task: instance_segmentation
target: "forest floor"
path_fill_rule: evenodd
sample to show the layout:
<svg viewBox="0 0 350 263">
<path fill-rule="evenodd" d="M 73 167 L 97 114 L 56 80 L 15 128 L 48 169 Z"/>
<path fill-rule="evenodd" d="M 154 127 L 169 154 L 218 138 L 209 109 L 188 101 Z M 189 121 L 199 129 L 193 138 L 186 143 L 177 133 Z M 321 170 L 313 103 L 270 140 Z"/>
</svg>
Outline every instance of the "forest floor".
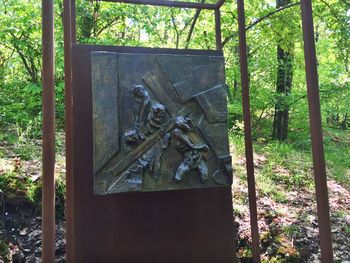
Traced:
<svg viewBox="0 0 350 263">
<path fill-rule="evenodd" d="M 261 257 L 263 262 L 320 262 L 320 249 L 318 237 L 318 225 L 315 194 L 313 188 L 303 187 L 292 189 L 285 182 L 284 177 L 294 176 L 285 167 L 276 167 L 275 171 L 281 179 L 279 183 L 268 186 L 269 190 L 266 190 L 266 185 L 257 182 L 257 199 L 258 219 L 261 247 Z M 350 263 L 350 191 L 338 183 L 333 180 L 328 180 L 329 197 L 335 262 Z M 238 241 L 237 243 L 238 255 L 242 262 L 251 262 L 252 253 L 251 246 L 251 237 L 249 216 L 247 182 L 241 178 L 235 177 L 233 184 L 233 203 L 235 219 L 235 223 L 238 229 Z M 255 155 L 255 171 L 258 178 L 261 176 L 261 171 L 264 164 L 268 162 L 267 158 L 263 155 Z M 234 161 L 236 169 L 245 169 L 245 160 L 242 156 Z M 267 193 L 273 189 L 274 193 Z"/>
<path fill-rule="evenodd" d="M 312 170 L 312 163 L 308 152 L 292 148 L 290 145 L 263 142 L 255 145 L 255 167 L 257 187 L 257 200 L 262 262 L 318 262 L 320 253 L 318 238 L 318 227 Z M 29 155 L 29 160 L 21 159 L 12 146 L 2 142 L 0 149 L 0 262 L 40 262 L 41 248 L 41 236 L 40 197 L 40 177 L 41 169 L 40 160 Z M 245 162 L 243 151 L 243 140 L 241 136 L 231 137 L 232 145 L 231 150 L 235 172 L 232 190 L 233 200 L 233 209 L 237 238 L 237 255 L 241 262 L 252 262 L 252 256 L 248 201 L 248 194 L 246 181 Z M 350 185 L 350 166 L 345 162 L 345 175 L 340 177 L 333 173 L 328 181 L 334 252 L 336 262 L 346 263 L 350 261 Z M 65 246 L 65 223 L 63 219 L 64 201 L 64 154 L 58 146 L 57 167 L 58 182 L 57 189 L 58 197 L 56 201 L 57 216 L 56 249 L 57 262 L 64 262 Z M 328 173 L 332 173 L 331 168 L 331 163 L 327 163 Z M 36 146 L 40 148 L 39 142 Z"/>
<path fill-rule="evenodd" d="M 316 199 L 310 146 L 310 142 L 307 137 L 306 140 L 288 144 L 284 143 L 268 142 L 257 140 L 254 144 L 254 160 L 257 197 L 258 221 L 261 246 L 261 257 L 263 262 L 319 262 L 320 256 Z M 335 262 L 350 263 L 350 135 L 350 131 L 341 132 L 330 130 L 324 132 L 325 152 L 327 168 L 329 199 L 334 254 Z M 242 136 L 231 135 L 231 152 L 235 174 L 233 185 L 233 207 L 236 225 L 238 229 L 238 241 L 237 245 L 238 255 L 242 262 L 250 262 L 252 256 L 246 169 L 244 153 L 244 140 Z"/>
</svg>

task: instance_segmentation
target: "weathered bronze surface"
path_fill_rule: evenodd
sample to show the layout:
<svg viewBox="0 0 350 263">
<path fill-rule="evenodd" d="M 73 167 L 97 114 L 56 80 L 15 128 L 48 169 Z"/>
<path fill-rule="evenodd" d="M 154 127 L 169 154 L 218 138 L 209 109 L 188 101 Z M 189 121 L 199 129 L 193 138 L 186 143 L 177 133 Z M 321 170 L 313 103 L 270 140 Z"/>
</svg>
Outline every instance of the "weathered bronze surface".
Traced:
<svg viewBox="0 0 350 263">
<path fill-rule="evenodd" d="M 224 62 L 222 57 L 175 55 L 124 54 L 108 52 L 92 52 L 92 60 L 93 145 L 94 192 L 99 195 L 135 191 L 153 191 L 209 187 L 230 185 L 232 176 L 231 158 L 229 154 L 227 127 L 226 93 L 224 71 Z"/>
</svg>

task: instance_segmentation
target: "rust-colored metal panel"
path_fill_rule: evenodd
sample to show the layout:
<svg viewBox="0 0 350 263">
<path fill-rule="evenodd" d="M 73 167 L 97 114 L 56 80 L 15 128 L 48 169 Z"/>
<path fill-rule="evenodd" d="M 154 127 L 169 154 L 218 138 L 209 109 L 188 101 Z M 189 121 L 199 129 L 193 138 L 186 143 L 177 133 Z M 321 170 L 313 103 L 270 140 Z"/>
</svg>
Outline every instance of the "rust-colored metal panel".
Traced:
<svg viewBox="0 0 350 263">
<path fill-rule="evenodd" d="M 92 110 L 91 73 L 91 51 L 102 51 L 130 53 L 138 52 L 156 54 L 168 52 L 170 54 L 181 54 L 185 51 L 157 49 L 146 49 L 74 45 L 72 52 L 73 69 L 74 139 L 73 143 L 74 205 L 74 262 L 150 262 L 154 263 L 159 262 L 234 262 L 233 221 L 231 187 L 142 193 L 138 192 L 108 195 L 94 195 L 93 182 L 93 133 Z M 216 55 L 221 56 L 222 52 L 212 51 L 188 51 L 195 55 Z"/>
</svg>

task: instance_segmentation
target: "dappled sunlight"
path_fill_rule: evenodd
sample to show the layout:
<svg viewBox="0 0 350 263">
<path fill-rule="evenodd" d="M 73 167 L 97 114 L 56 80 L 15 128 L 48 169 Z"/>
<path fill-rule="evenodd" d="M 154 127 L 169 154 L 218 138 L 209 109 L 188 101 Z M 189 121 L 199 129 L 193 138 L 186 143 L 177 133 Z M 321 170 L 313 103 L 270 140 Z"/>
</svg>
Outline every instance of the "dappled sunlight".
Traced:
<svg viewBox="0 0 350 263">
<path fill-rule="evenodd" d="M 311 163 L 305 163 L 304 154 L 296 152 L 288 153 L 288 159 L 292 159 L 294 163 L 276 161 L 279 151 L 274 151 L 275 157 L 270 159 L 263 154 L 254 154 L 254 159 L 257 194 L 258 223 L 260 236 L 262 260 L 268 261 L 285 259 L 298 262 L 314 262 L 318 260 L 320 253 L 316 202 Z M 232 151 L 235 172 L 232 189 L 233 203 L 233 208 L 237 230 L 237 238 L 238 256 L 243 260 L 251 257 L 251 232 L 249 214 L 247 182 L 245 166 L 245 158 L 242 154 Z M 328 185 L 335 259 L 342 262 L 350 257 L 350 248 L 345 240 L 350 240 L 350 190 L 330 178 Z M 305 167 L 297 167 L 298 162 Z"/>
</svg>

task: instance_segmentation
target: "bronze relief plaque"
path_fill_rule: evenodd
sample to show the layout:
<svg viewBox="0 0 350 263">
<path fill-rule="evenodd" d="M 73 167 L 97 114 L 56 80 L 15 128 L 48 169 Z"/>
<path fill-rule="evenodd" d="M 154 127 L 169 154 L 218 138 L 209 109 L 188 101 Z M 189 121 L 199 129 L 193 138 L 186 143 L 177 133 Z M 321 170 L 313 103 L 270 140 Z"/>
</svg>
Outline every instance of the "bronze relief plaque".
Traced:
<svg viewBox="0 0 350 263">
<path fill-rule="evenodd" d="M 223 56 L 159 55 L 116 53 L 110 52 L 91 52 L 92 81 L 93 157 L 94 191 L 97 195 L 137 191 L 154 191 L 199 188 L 231 185 L 232 177 L 231 159 L 229 152 L 227 125 L 226 89 Z"/>
</svg>

